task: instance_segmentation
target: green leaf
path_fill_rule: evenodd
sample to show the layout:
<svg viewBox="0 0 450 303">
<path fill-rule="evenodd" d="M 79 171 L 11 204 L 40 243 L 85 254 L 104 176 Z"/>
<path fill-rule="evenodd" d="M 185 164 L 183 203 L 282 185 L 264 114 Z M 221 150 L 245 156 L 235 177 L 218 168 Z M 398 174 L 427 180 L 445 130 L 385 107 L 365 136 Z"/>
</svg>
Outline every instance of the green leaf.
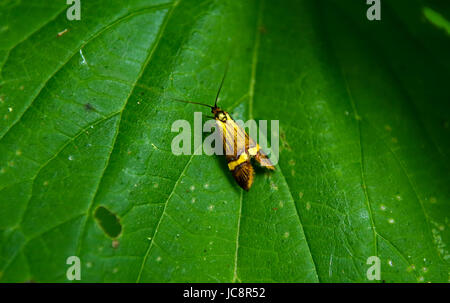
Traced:
<svg viewBox="0 0 450 303">
<path fill-rule="evenodd" d="M 436 1 L 382 1 L 382 21 L 367 21 L 365 1 L 310 0 L 256 1 L 198 1 L 176 0 L 82 1 L 81 21 L 67 21 L 65 1 L 7 1 L 0 3 L 0 282 L 66 282 L 67 257 L 78 256 L 81 261 L 81 282 L 367 282 L 368 257 L 379 256 L 381 263 L 381 280 L 388 282 L 447 282 L 449 278 L 450 149 L 448 89 L 450 38 L 446 28 L 450 15 L 449 5 Z M 193 122 L 193 113 L 205 108 L 170 101 L 169 96 L 212 104 L 229 57 L 229 70 L 218 103 L 236 119 L 280 120 L 280 161 L 273 173 L 257 168 L 254 185 L 249 192 L 243 192 L 234 181 L 223 157 L 202 155 L 176 156 L 171 152 L 171 124 L 180 118 Z"/>
</svg>

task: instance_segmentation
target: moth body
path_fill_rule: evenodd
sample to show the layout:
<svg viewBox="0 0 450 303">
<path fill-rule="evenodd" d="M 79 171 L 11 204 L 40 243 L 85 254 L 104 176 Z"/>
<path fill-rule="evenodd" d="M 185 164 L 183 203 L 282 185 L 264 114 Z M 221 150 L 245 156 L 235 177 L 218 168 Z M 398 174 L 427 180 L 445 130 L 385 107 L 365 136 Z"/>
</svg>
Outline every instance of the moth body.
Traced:
<svg viewBox="0 0 450 303">
<path fill-rule="evenodd" d="M 223 149 L 228 165 L 229 170 L 231 171 L 234 178 L 241 188 L 247 191 L 250 189 L 253 183 L 253 178 L 254 170 L 250 160 L 253 158 L 261 165 L 271 170 L 275 169 L 270 160 L 260 147 L 245 131 L 245 130 L 234 121 L 229 114 L 216 106 L 213 106 L 212 111 L 223 142 Z"/>
</svg>

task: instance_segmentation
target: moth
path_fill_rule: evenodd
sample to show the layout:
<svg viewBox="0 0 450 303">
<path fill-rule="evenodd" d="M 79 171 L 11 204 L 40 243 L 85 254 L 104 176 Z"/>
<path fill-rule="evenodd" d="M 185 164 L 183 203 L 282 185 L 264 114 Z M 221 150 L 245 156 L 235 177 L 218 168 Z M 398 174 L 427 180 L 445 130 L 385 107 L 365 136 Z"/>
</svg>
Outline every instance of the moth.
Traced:
<svg viewBox="0 0 450 303">
<path fill-rule="evenodd" d="M 210 108 L 217 127 L 221 138 L 223 142 L 223 149 L 228 165 L 228 167 L 239 186 L 247 191 L 252 187 L 254 175 L 254 169 L 251 163 L 252 158 L 256 160 L 260 165 L 265 167 L 270 170 L 275 170 L 274 166 L 268 157 L 260 147 L 245 131 L 241 126 L 237 124 L 230 114 L 217 106 L 217 102 L 222 88 L 228 67 L 227 66 L 216 96 L 214 106 L 212 106 L 202 103 L 183 100 L 172 98 L 173 100 L 181 102 L 195 104 L 205 106 Z"/>
</svg>

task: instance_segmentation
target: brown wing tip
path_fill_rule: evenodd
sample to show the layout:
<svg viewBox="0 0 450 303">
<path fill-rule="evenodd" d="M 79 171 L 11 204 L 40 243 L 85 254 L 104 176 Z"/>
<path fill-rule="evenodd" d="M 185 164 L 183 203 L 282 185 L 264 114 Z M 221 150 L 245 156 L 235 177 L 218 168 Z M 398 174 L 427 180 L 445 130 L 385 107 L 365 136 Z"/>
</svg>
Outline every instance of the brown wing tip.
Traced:
<svg viewBox="0 0 450 303">
<path fill-rule="evenodd" d="M 270 160 L 267 156 L 267 155 L 262 152 L 263 151 L 258 151 L 258 152 L 255 157 L 256 161 L 260 164 L 261 167 L 264 167 L 270 170 L 275 170 L 275 168 Z"/>
<path fill-rule="evenodd" d="M 250 162 L 248 161 L 247 161 L 236 167 L 233 171 L 233 176 L 240 187 L 247 191 L 250 189 L 253 183 L 253 175 L 254 171 L 252 166 Z"/>
</svg>

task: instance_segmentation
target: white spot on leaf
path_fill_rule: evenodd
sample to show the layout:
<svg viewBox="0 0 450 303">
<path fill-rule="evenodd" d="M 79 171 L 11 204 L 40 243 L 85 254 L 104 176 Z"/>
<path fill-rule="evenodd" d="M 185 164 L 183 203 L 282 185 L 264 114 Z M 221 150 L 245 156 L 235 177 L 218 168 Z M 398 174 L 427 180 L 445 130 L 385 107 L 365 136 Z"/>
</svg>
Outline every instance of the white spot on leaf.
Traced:
<svg viewBox="0 0 450 303">
<path fill-rule="evenodd" d="M 86 60 L 81 49 L 79 50 L 81 51 L 79 51 L 82 58 L 82 60 L 81 64 L 87 64 Z"/>
</svg>

